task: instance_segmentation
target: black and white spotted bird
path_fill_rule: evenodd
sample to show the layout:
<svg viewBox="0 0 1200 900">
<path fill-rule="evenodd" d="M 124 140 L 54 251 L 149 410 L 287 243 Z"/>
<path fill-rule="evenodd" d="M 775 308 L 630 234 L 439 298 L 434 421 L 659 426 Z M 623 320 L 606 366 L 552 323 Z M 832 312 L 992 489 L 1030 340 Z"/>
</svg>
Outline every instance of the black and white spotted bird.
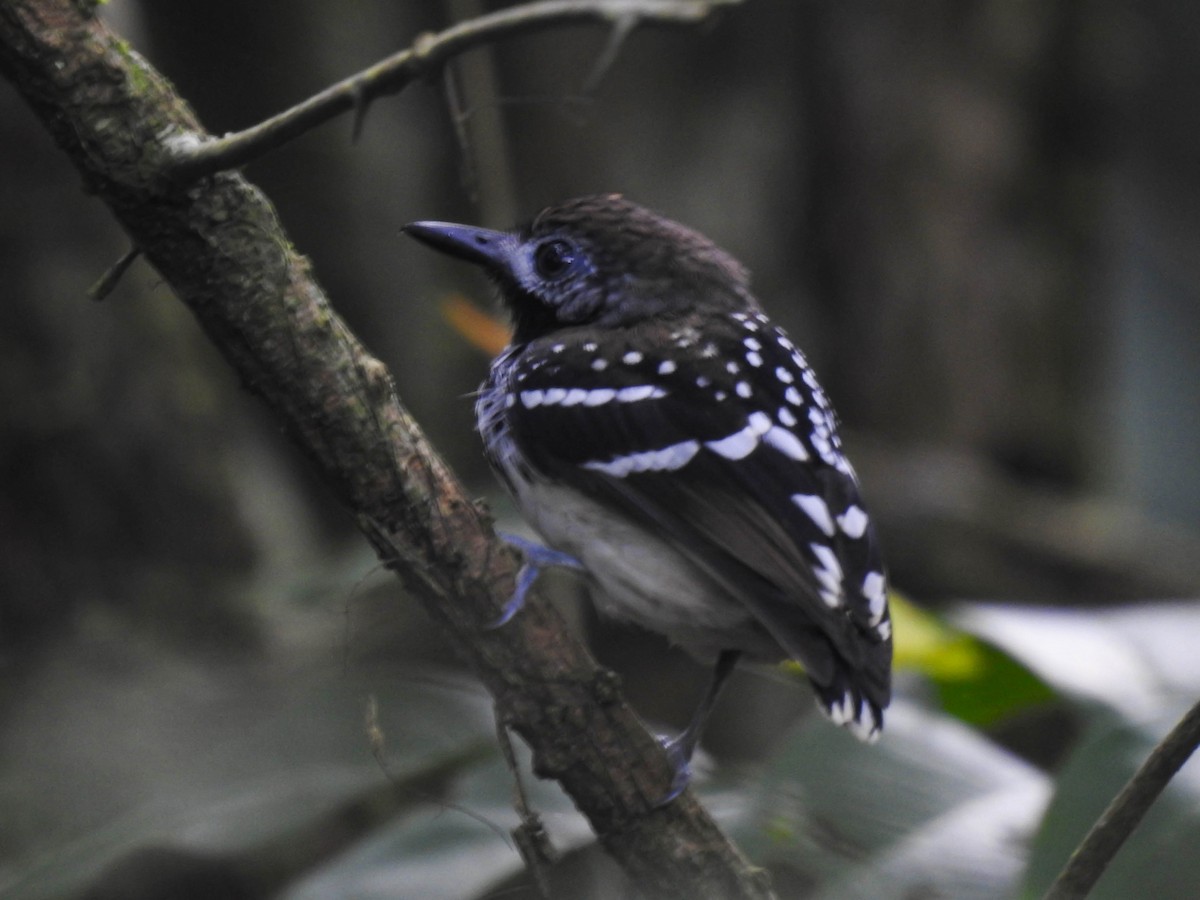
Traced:
<svg viewBox="0 0 1200 900">
<path fill-rule="evenodd" d="M 515 325 L 511 344 L 494 360 L 475 407 L 488 458 L 527 519 L 557 554 L 528 553 L 532 563 L 577 561 L 599 588 L 594 597 L 601 612 L 658 631 L 703 659 L 718 659 L 712 686 L 688 729 L 669 745 L 685 768 L 718 692 L 740 655 L 762 661 L 797 660 L 804 665 L 821 706 L 832 720 L 870 741 L 878 735 L 890 697 L 891 633 L 881 552 L 853 470 L 842 452 L 834 412 L 803 355 L 758 306 L 743 266 L 700 234 L 613 194 L 580 198 L 546 210 L 521 229 L 505 232 L 447 223 L 418 221 L 405 232 L 444 252 L 480 265 L 497 284 Z"/>
</svg>

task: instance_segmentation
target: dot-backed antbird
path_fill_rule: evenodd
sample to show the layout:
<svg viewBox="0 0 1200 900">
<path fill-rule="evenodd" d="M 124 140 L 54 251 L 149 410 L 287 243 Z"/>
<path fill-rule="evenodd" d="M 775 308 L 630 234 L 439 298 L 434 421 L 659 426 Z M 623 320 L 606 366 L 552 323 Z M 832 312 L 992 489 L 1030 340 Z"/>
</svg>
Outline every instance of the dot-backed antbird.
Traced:
<svg viewBox="0 0 1200 900">
<path fill-rule="evenodd" d="M 498 286 L 515 326 L 511 343 L 494 361 L 476 404 L 478 426 L 490 461 L 525 516 L 553 550 L 526 545 L 527 566 L 505 618 L 518 609 L 540 563 L 575 564 L 588 572 L 600 612 L 660 632 L 701 658 L 717 660 L 713 683 L 689 727 L 668 745 L 679 766 L 678 790 L 686 780 L 686 766 L 721 685 L 741 655 L 761 661 L 798 660 L 804 665 L 820 705 L 830 718 L 868 740 L 878 736 L 890 697 L 891 632 L 881 552 L 853 470 L 842 451 L 834 412 L 803 354 L 761 310 L 740 263 L 700 234 L 613 194 L 576 199 L 544 211 L 526 226 L 507 232 L 439 222 L 414 222 L 404 230 L 425 244 L 483 267 Z"/>
</svg>

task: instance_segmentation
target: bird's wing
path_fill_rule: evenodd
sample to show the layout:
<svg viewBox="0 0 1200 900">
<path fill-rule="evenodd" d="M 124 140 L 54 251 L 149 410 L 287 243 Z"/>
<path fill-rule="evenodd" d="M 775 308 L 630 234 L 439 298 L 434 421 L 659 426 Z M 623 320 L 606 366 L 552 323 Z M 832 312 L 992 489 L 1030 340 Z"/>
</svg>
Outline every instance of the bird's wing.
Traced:
<svg viewBox="0 0 1200 900">
<path fill-rule="evenodd" d="M 855 475 L 841 452 L 833 415 L 815 378 L 786 336 L 761 317 L 737 315 L 718 327 L 631 332 L 625 345 L 600 347 L 585 337 L 548 339 L 529 347 L 513 376 L 514 400 L 506 415 L 513 440 L 532 467 L 665 533 L 751 611 L 790 655 L 803 661 L 833 716 L 858 720 L 859 699 L 870 701 L 877 725 L 890 696 L 891 640 L 883 570 L 874 530 L 861 502 Z"/>
</svg>

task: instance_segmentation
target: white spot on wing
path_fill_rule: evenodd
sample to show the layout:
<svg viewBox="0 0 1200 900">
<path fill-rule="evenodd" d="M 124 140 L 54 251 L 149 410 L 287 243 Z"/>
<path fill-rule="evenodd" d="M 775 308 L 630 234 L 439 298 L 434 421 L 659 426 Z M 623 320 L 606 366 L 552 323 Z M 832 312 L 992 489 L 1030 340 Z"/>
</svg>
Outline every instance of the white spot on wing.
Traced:
<svg viewBox="0 0 1200 900">
<path fill-rule="evenodd" d="M 596 371 L 602 371 L 606 369 L 608 365 L 608 361 L 602 357 L 598 357 L 592 361 L 591 368 Z"/>
<path fill-rule="evenodd" d="M 798 461 L 805 461 L 810 457 L 803 444 L 792 432 L 774 425 L 764 434 L 764 441 L 789 457 Z"/>
<path fill-rule="evenodd" d="M 874 743 L 879 739 L 880 733 L 880 729 L 875 723 L 873 715 L 867 715 L 853 720 L 847 724 L 852 733 L 859 739 L 867 743 Z"/>
<path fill-rule="evenodd" d="M 668 375 L 672 373 L 676 370 L 676 363 L 671 360 L 665 360 L 660 363 L 657 371 L 659 375 Z"/>
<path fill-rule="evenodd" d="M 567 396 L 567 390 L 560 387 L 554 387 L 545 390 L 543 404 L 549 406 L 558 404 Z"/>
<path fill-rule="evenodd" d="M 771 429 L 772 425 L 770 418 L 764 413 L 759 411 L 750 414 L 748 418 L 748 426 L 753 429 L 756 435 L 762 435 L 766 433 Z"/>
<path fill-rule="evenodd" d="M 789 386 L 785 392 L 784 397 L 787 402 L 795 406 L 801 406 L 803 403 L 801 396 L 794 386 Z"/>
<path fill-rule="evenodd" d="M 775 374 L 779 381 L 785 384 L 791 384 L 794 380 L 792 373 L 782 366 L 778 366 L 775 370 Z"/>
<path fill-rule="evenodd" d="M 861 538 L 865 532 L 868 522 L 868 516 L 862 508 L 856 505 L 851 505 L 837 520 L 839 528 L 849 537 L 853 539 Z"/>
<path fill-rule="evenodd" d="M 838 701 L 832 702 L 826 712 L 832 723 L 839 726 L 845 725 L 850 720 L 851 698 L 848 693 Z"/>
<path fill-rule="evenodd" d="M 624 477 L 631 473 L 651 471 L 672 471 L 683 467 L 696 455 L 700 446 L 698 441 L 690 440 L 675 444 L 656 450 L 644 451 L 616 457 L 608 461 L 590 461 L 583 464 L 583 468 L 601 472 L 616 477 Z"/>
<path fill-rule="evenodd" d="M 886 592 L 886 580 L 882 573 L 872 571 L 865 576 L 862 586 L 862 593 L 867 600 L 871 617 L 870 621 L 873 626 L 880 626 L 887 623 L 881 623 L 887 607 Z M 881 630 L 881 637 L 886 637 Z M 890 626 L 887 634 L 890 634 Z"/>
<path fill-rule="evenodd" d="M 588 390 L 580 388 L 572 388 L 566 392 L 566 394 L 561 401 L 562 406 L 567 407 L 577 405 L 584 402 L 589 394 Z"/>
<path fill-rule="evenodd" d="M 653 399 L 662 397 L 666 395 L 666 391 L 656 386 L 647 384 L 620 388 L 616 394 L 616 399 L 620 402 L 635 402 L 647 399 Z"/>
<path fill-rule="evenodd" d="M 781 424 L 787 427 L 794 427 L 797 423 L 797 419 L 788 407 L 781 407 L 778 412 L 778 418 Z"/>
<path fill-rule="evenodd" d="M 758 446 L 758 439 L 748 427 L 719 440 L 706 442 L 704 446 L 729 460 L 739 460 L 749 455 Z"/>
<path fill-rule="evenodd" d="M 763 362 L 761 355 L 757 352 L 752 350 L 746 353 L 746 360 L 749 365 L 756 368 L 761 366 Z"/>
<path fill-rule="evenodd" d="M 597 388 L 588 391 L 586 396 L 583 402 L 585 406 L 592 407 L 602 405 L 611 401 L 616 397 L 616 390 L 611 388 Z"/>
<path fill-rule="evenodd" d="M 643 354 L 635 350 L 631 350 L 624 354 L 622 361 L 628 365 L 635 365 L 641 362 L 643 358 Z"/>
<path fill-rule="evenodd" d="M 758 447 L 760 437 L 772 428 L 770 420 L 764 413 L 756 412 L 749 416 L 746 426 L 724 438 L 718 440 L 705 442 L 705 447 L 725 458 L 736 461 L 746 457 Z"/>
<path fill-rule="evenodd" d="M 835 553 L 829 546 L 818 543 L 810 543 L 810 548 L 817 558 L 817 564 L 812 571 L 820 584 L 819 591 L 823 601 L 831 608 L 836 608 L 842 605 L 843 599 L 842 585 L 843 573 L 840 563 Z"/>
<path fill-rule="evenodd" d="M 826 501 L 818 495 L 796 493 L 791 496 L 792 502 L 808 516 L 818 528 L 826 535 L 832 537 L 835 532 L 835 526 Z M 832 551 L 822 545 L 813 544 L 813 548 L 820 547 L 832 556 Z M 837 564 L 836 556 L 833 563 Z M 840 565 L 839 568 L 839 581 L 840 579 Z"/>
<path fill-rule="evenodd" d="M 741 397 L 748 400 L 752 395 L 752 389 L 749 383 L 745 381 L 740 381 L 736 384 L 735 389 L 736 393 Z"/>
<path fill-rule="evenodd" d="M 543 391 L 535 389 L 521 392 L 520 396 L 522 404 L 528 409 L 532 409 L 542 404 L 544 397 Z"/>
</svg>

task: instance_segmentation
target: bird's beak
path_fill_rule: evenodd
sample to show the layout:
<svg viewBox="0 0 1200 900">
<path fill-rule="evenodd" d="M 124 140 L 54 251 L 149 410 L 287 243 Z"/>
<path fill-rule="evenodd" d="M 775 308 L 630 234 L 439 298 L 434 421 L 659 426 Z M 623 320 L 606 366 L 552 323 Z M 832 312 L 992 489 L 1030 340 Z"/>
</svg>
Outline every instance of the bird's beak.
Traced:
<svg viewBox="0 0 1200 900">
<path fill-rule="evenodd" d="M 423 221 L 407 224 L 402 231 L 437 250 L 479 265 L 493 272 L 507 272 L 510 266 L 510 252 L 515 239 L 513 235 L 505 232 L 458 224 L 432 221 Z"/>
</svg>

